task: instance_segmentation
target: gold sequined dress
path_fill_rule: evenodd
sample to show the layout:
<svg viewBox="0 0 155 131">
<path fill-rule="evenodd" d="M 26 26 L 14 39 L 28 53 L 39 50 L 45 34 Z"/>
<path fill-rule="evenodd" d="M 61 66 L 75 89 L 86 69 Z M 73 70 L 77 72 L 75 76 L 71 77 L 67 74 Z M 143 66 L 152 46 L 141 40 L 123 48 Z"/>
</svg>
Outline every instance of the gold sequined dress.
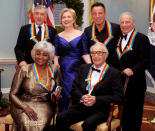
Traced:
<svg viewBox="0 0 155 131">
<path fill-rule="evenodd" d="M 40 86 L 38 84 L 36 81 L 36 76 L 35 78 L 34 71 L 32 65 L 33 64 L 29 64 L 25 66 L 24 66 L 19 70 L 16 73 L 13 80 L 10 93 L 10 100 L 11 104 L 10 109 L 11 114 L 17 127 L 16 129 L 19 131 L 42 131 L 46 125 L 47 125 L 50 123 L 52 116 L 51 97 L 51 93 L 50 93 L 45 90 Z M 36 121 L 30 120 L 26 114 L 25 115 L 24 109 L 25 107 L 29 107 L 33 109 L 37 114 L 38 120 Z M 54 78 L 57 86 L 59 84 L 60 86 L 60 80 L 61 76 L 58 68 L 57 68 L 53 65 L 52 64 L 52 68 L 54 72 Z M 50 76 L 49 72 L 47 72 L 47 78 L 45 79 L 41 79 L 42 81 L 43 82 L 50 87 L 51 81 L 52 80 Z"/>
</svg>

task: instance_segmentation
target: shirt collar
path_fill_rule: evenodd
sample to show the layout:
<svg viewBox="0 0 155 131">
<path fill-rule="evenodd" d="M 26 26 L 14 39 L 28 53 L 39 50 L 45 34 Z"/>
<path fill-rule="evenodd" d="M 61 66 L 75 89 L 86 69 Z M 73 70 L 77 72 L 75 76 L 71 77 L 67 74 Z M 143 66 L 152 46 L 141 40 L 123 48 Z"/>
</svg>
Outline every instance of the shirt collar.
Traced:
<svg viewBox="0 0 155 131">
<path fill-rule="evenodd" d="M 100 32 L 104 32 L 108 29 L 107 28 L 106 20 L 103 28 Z M 96 26 L 95 27 L 95 31 L 98 32 L 99 32 Z"/>
<path fill-rule="evenodd" d="M 106 64 L 106 62 L 104 62 L 104 64 L 99 68 L 97 68 L 94 64 L 94 68 L 99 69 L 101 72 Z"/>
<path fill-rule="evenodd" d="M 40 27 L 44 28 L 44 22 L 42 25 L 37 25 L 35 22 L 35 27 L 38 28 L 38 26 L 42 26 Z"/>
<path fill-rule="evenodd" d="M 131 35 L 134 30 L 134 27 L 127 35 L 127 39 L 125 40 L 128 40 L 129 39 Z M 124 33 L 123 35 L 125 35 Z"/>
</svg>

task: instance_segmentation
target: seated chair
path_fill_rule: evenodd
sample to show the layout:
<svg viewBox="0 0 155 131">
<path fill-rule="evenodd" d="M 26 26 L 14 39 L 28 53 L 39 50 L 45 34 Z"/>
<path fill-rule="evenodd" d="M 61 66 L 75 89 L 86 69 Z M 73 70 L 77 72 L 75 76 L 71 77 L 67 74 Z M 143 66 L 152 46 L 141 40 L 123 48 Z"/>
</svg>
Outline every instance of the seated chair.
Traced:
<svg viewBox="0 0 155 131">
<path fill-rule="evenodd" d="M 5 131 L 12 131 L 13 123 L 13 119 L 11 115 L 12 114 L 8 114 L 5 118 Z"/>
<path fill-rule="evenodd" d="M 0 112 L 2 113 L 3 111 L 3 115 L 0 115 L 0 131 L 12 131 L 13 121 L 13 119 L 9 111 L 9 107 L 4 110 Z"/>
<path fill-rule="evenodd" d="M 121 131 L 122 125 L 122 119 L 123 105 L 123 101 L 122 103 L 118 103 L 118 104 L 111 103 L 111 105 L 109 115 L 107 121 L 108 122 L 104 122 L 98 125 L 95 131 L 111 131 L 115 129 L 118 131 Z M 70 129 L 76 131 L 81 131 L 83 130 L 81 125 L 83 124 L 83 121 L 81 121 L 79 122 L 74 124 L 70 126 Z M 129 78 L 130 77 L 126 77 L 126 78 L 123 90 L 124 90 L 124 94 L 125 94 Z"/>
</svg>

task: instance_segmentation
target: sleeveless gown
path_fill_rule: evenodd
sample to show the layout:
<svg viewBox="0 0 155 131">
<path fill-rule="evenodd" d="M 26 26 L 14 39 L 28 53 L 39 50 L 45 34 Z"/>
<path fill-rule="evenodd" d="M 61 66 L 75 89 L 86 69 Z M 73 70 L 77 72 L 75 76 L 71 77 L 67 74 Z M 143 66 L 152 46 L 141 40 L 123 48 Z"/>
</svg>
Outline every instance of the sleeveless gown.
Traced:
<svg viewBox="0 0 155 131">
<path fill-rule="evenodd" d="M 82 58 L 82 55 L 88 54 L 86 39 L 87 39 L 85 34 L 83 33 L 82 35 L 75 38 L 70 41 L 68 41 L 62 37 L 58 35 L 56 35 L 55 40 L 55 46 L 56 56 L 60 56 L 59 59 L 60 68 L 62 75 L 62 87 L 63 85 L 62 97 L 59 101 L 59 111 L 61 112 L 67 109 L 69 104 L 69 102 L 70 92 L 72 88 L 72 84 L 74 80 L 79 68 L 81 64 L 84 64 L 84 62 Z"/>
</svg>

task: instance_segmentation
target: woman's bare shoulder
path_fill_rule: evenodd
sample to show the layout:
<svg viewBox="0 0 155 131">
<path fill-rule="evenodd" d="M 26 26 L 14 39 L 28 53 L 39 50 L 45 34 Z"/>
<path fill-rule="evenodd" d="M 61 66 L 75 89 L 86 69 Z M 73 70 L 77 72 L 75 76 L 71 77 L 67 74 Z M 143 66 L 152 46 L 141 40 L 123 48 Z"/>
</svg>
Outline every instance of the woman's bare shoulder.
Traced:
<svg viewBox="0 0 155 131">
<path fill-rule="evenodd" d="M 63 31 L 59 33 L 58 36 L 63 37 L 64 35 L 64 31 Z"/>
<path fill-rule="evenodd" d="M 83 32 L 79 30 L 75 30 L 75 33 L 80 36 L 80 34 L 81 36 Z"/>
</svg>

